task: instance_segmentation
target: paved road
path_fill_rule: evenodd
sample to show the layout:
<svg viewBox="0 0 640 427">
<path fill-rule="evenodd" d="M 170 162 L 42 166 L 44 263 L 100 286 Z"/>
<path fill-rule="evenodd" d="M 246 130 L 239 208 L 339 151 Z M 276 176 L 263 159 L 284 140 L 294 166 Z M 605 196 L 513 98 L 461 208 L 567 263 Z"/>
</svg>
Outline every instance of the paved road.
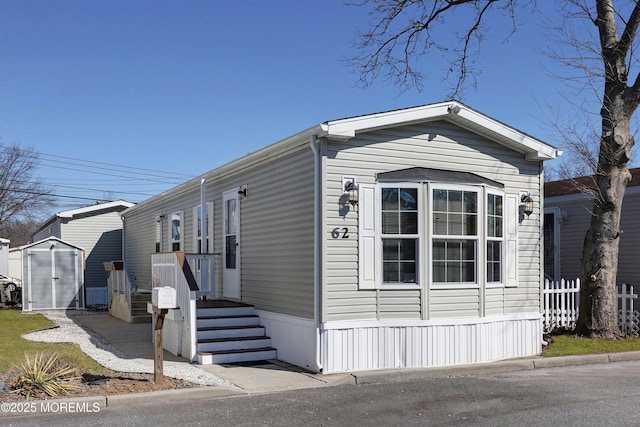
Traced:
<svg viewBox="0 0 640 427">
<path fill-rule="evenodd" d="M 638 404 L 640 397 L 640 362 L 620 362 L 618 363 L 562 368 L 554 368 L 492 375 L 437 379 L 411 382 L 321 388 L 193 401 L 187 404 L 165 402 L 111 406 L 92 413 L 54 413 L 6 418 L 2 419 L 3 424 L 16 426 L 49 425 L 135 426 L 144 425 L 283 426 L 405 426 L 413 425 L 430 426 L 594 426 L 640 426 Z"/>
</svg>

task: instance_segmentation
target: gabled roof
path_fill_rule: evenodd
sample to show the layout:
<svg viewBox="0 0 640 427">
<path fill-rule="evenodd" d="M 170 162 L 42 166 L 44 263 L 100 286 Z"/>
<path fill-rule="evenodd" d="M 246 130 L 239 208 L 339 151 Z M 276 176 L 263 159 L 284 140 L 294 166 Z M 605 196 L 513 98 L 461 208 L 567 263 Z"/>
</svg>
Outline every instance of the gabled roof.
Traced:
<svg viewBox="0 0 640 427">
<path fill-rule="evenodd" d="M 53 236 L 51 236 L 44 239 L 28 244 L 18 247 L 10 248 L 9 252 L 21 251 L 48 241 L 52 242 L 53 245 L 59 243 L 84 251 L 84 249 L 78 246 Z"/>
<path fill-rule="evenodd" d="M 60 218 L 71 219 L 76 216 L 89 213 L 120 208 L 123 210 L 131 207 L 136 204 L 121 200 L 103 203 L 99 203 L 76 209 L 58 212 L 45 221 L 33 234 L 33 236 L 53 223 Z"/>
<path fill-rule="evenodd" d="M 225 164 L 142 202 L 131 208 L 134 210 L 139 209 L 153 199 L 169 194 L 173 194 L 200 184 L 202 179 L 214 179 L 268 157 L 275 156 L 285 152 L 291 148 L 310 143 L 312 139 L 326 137 L 330 140 L 346 140 L 364 132 L 416 123 L 445 120 L 525 155 L 526 159 L 532 161 L 551 160 L 562 154 L 560 150 L 539 140 L 478 112 L 457 101 L 446 102 L 327 121 L 314 126 Z M 128 210 L 122 214 L 127 215 Z"/>
<path fill-rule="evenodd" d="M 405 124 L 442 120 L 450 122 L 524 154 L 528 160 L 552 160 L 563 153 L 559 150 L 539 140 L 478 112 L 457 101 L 448 101 L 441 103 L 421 106 L 385 112 L 342 119 L 325 122 L 321 126 L 327 136 L 336 138 L 347 139 L 354 137 L 357 133 Z"/>
<path fill-rule="evenodd" d="M 79 208 L 73 210 L 61 211 L 54 216 L 61 218 L 73 218 L 74 216 L 103 210 L 107 210 L 118 207 L 128 208 L 134 205 L 134 203 L 128 202 L 121 200 L 91 205 L 85 207 Z"/>
</svg>

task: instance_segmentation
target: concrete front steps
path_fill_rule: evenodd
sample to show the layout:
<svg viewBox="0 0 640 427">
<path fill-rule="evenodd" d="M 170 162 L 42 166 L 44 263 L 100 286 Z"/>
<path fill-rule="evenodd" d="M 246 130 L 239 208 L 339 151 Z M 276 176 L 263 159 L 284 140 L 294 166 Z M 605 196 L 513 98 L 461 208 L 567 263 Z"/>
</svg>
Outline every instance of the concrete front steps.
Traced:
<svg viewBox="0 0 640 427">
<path fill-rule="evenodd" d="M 221 300 L 197 301 L 197 361 L 201 364 L 210 364 L 231 363 L 274 359 L 278 356 L 276 349 L 271 347 L 271 339 L 266 336 L 265 328 L 260 325 L 260 319 L 255 313 L 255 308 L 251 305 Z"/>
<path fill-rule="evenodd" d="M 147 303 L 151 303 L 151 297 L 152 295 L 149 291 L 144 293 L 131 293 L 131 312 L 130 323 L 152 323 L 152 315 L 148 312 L 147 307 Z"/>
</svg>

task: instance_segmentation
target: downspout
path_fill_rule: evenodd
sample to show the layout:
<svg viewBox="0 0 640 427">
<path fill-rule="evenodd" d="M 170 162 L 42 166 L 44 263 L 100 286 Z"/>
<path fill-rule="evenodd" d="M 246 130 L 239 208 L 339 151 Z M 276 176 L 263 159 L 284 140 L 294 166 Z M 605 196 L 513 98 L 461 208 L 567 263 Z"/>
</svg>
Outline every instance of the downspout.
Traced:
<svg viewBox="0 0 640 427">
<path fill-rule="evenodd" d="M 320 191 L 321 176 L 320 157 L 315 134 L 310 137 L 310 146 L 314 156 L 314 250 L 314 311 L 315 333 L 316 344 L 315 348 L 316 358 L 316 371 L 322 372 L 321 351 L 321 337 L 320 312 L 321 304 L 320 287 L 321 275 L 320 256 L 321 252 L 320 243 L 320 209 L 321 205 L 320 200 L 321 196 Z"/>
</svg>

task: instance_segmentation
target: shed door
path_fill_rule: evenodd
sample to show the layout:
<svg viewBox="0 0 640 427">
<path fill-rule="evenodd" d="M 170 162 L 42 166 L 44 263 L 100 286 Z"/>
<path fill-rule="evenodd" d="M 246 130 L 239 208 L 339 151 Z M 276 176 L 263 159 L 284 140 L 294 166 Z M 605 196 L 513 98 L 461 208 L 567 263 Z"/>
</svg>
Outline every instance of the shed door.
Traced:
<svg viewBox="0 0 640 427">
<path fill-rule="evenodd" d="M 28 309 L 58 309 L 77 308 L 81 306 L 82 297 L 78 272 L 77 251 L 65 249 L 28 249 L 29 300 Z"/>
<path fill-rule="evenodd" d="M 54 308 L 53 300 L 52 257 L 50 250 L 45 250 L 29 249 L 27 253 L 28 259 L 28 271 L 29 294 L 28 309 L 50 309 Z"/>
<path fill-rule="evenodd" d="M 78 308 L 81 299 L 76 260 L 78 252 L 69 250 L 52 250 L 53 263 L 52 274 L 55 299 L 55 308 L 59 309 Z"/>
<path fill-rule="evenodd" d="M 224 238 L 223 247 L 223 297 L 227 298 L 240 299 L 241 294 L 240 289 L 240 242 L 239 215 L 240 208 L 238 194 L 238 188 L 224 193 L 223 198 L 223 234 Z"/>
</svg>

